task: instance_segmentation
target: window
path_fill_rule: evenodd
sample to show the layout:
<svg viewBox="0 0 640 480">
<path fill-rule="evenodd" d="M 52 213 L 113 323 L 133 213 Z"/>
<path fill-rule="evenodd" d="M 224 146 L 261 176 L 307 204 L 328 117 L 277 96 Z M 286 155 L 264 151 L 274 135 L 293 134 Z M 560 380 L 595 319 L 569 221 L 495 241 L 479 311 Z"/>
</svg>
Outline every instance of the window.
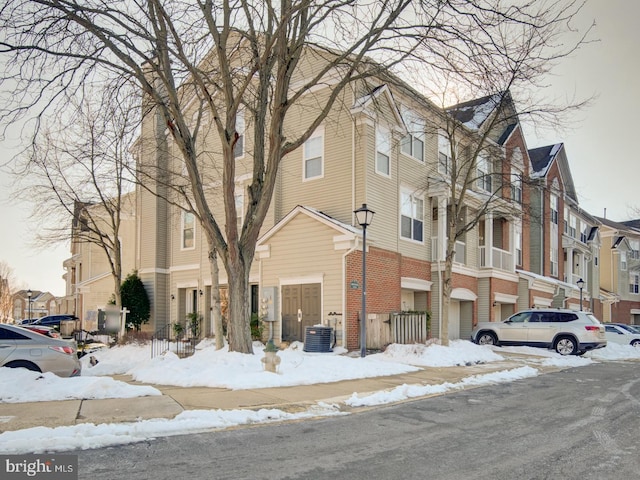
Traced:
<svg viewBox="0 0 640 480">
<path fill-rule="evenodd" d="M 423 220 L 424 216 L 423 211 L 424 208 L 423 199 L 418 197 L 413 194 L 406 192 L 401 192 L 401 237 L 421 242 L 423 241 Z"/>
<path fill-rule="evenodd" d="M 621 251 L 620 254 L 620 267 L 622 271 L 626 271 L 627 269 L 627 254 L 625 251 Z"/>
<path fill-rule="evenodd" d="M 195 246 L 195 218 L 193 214 L 189 212 L 183 212 L 182 217 L 182 249 L 193 249 Z"/>
<path fill-rule="evenodd" d="M 439 146 L 439 154 L 438 171 L 443 174 L 450 174 L 452 169 L 451 150 L 451 145 L 449 140 L 444 133 L 440 133 L 438 138 Z"/>
<path fill-rule="evenodd" d="M 633 259 L 640 259 L 640 240 L 630 239 L 629 242 L 630 247 L 631 251 L 629 253 L 630 258 Z"/>
<path fill-rule="evenodd" d="M 558 197 L 555 195 L 551 194 L 550 197 L 550 208 L 551 222 L 554 224 L 558 225 Z"/>
<path fill-rule="evenodd" d="M 235 194 L 235 205 L 237 218 L 237 225 L 238 231 L 241 231 L 243 223 L 244 209 L 244 196 L 242 192 Z"/>
<path fill-rule="evenodd" d="M 238 134 L 238 138 L 235 144 L 234 149 L 234 158 L 240 158 L 244 156 L 244 144 L 245 128 L 244 111 L 238 111 L 236 115 L 236 131 Z"/>
<path fill-rule="evenodd" d="M 390 176 L 390 153 L 391 149 L 390 134 L 389 130 L 382 126 L 378 126 L 376 132 L 376 155 L 375 172 L 386 176 Z"/>
<path fill-rule="evenodd" d="M 324 132 L 322 128 L 320 128 L 305 142 L 303 150 L 304 174 L 304 180 L 316 178 L 323 176 L 323 166 Z"/>
<path fill-rule="evenodd" d="M 401 152 L 423 162 L 424 160 L 424 132 L 423 130 L 425 122 L 414 112 L 405 108 L 402 113 L 403 119 L 408 130 L 408 134 L 402 139 L 401 146 Z"/>
<path fill-rule="evenodd" d="M 570 220 L 569 231 L 568 233 L 570 237 L 575 238 L 576 238 L 577 224 L 577 219 L 574 215 L 570 215 Z"/>
<path fill-rule="evenodd" d="M 558 274 L 558 250 L 557 246 L 553 246 L 552 245 L 550 254 L 551 254 L 550 260 L 551 275 L 553 276 L 557 276 Z"/>
<path fill-rule="evenodd" d="M 640 293 L 640 275 L 638 274 L 631 274 L 630 277 L 630 288 L 629 292 L 633 294 L 637 294 Z"/>
<path fill-rule="evenodd" d="M 587 233 L 588 227 L 588 226 L 584 221 L 580 221 L 580 241 L 583 243 L 587 243 L 588 239 Z"/>
<path fill-rule="evenodd" d="M 568 234 L 569 232 L 569 226 L 568 222 L 569 216 L 569 211 L 567 207 L 564 208 L 563 224 L 564 230 L 563 230 L 565 234 Z"/>
<path fill-rule="evenodd" d="M 511 182 L 512 180 L 511 189 L 511 199 L 516 202 L 522 203 L 522 176 L 520 172 L 515 169 L 511 169 Z"/>
<path fill-rule="evenodd" d="M 520 231 L 516 231 L 515 234 L 515 249 L 516 261 L 516 265 L 521 266 L 522 266 L 522 236 Z"/>
<path fill-rule="evenodd" d="M 490 163 L 488 159 L 484 156 L 480 155 L 477 160 L 477 185 L 480 190 L 483 190 L 488 192 L 492 192 L 492 181 L 490 167 Z"/>
</svg>

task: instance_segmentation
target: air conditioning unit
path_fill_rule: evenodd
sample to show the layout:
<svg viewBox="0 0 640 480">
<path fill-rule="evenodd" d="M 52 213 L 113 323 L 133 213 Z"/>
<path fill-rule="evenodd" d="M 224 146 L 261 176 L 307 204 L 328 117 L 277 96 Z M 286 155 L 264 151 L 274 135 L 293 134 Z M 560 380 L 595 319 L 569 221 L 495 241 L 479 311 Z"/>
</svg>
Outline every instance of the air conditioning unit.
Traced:
<svg viewBox="0 0 640 480">
<path fill-rule="evenodd" d="M 305 352 L 321 353 L 332 352 L 331 342 L 332 343 L 333 330 L 331 327 L 314 326 L 305 328 L 305 338 L 303 350 Z"/>
</svg>

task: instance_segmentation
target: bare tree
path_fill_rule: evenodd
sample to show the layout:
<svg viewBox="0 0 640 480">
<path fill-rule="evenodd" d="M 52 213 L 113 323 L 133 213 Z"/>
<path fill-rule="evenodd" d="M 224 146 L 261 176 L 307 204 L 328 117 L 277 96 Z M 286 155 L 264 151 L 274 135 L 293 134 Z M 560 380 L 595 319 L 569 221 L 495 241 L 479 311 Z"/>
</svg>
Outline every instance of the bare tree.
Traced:
<svg viewBox="0 0 640 480">
<path fill-rule="evenodd" d="M 409 60 L 434 70 L 450 70 L 450 63 L 469 54 L 460 50 L 459 40 L 477 55 L 488 52 L 508 57 L 509 53 L 500 51 L 509 26 L 540 28 L 539 23 L 554 22 L 553 18 L 537 21 L 533 2 L 514 7 L 500 0 L 487 1 L 465 0 L 388 0 L 383 2 L 284 0 L 277 3 L 245 0 L 229 1 L 165 2 L 43 0 L 32 2 L 9 0 L 0 11 L 0 27 L 3 32 L 0 49 L 17 73 L 4 78 L 18 83 L 0 116 L 3 121 L 14 121 L 35 107 L 41 112 L 57 104 L 61 95 L 81 93 L 79 86 L 89 79 L 118 76 L 139 85 L 146 98 L 143 116 L 158 111 L 170 136 L 171 145 L 160 143 L 154 148 L 176 148 L 186 170 L 185 199 L 203 227 L 212 261 L 218 256 L 226 271 L 229 284 L 229 335 L 231 351 L 252 352 L 248 295 L 248 279 L 258 237 L 269 207 L 281 159 L 304 144 L 355 80 L 375 77 Z M 253 155 L 245 214 L 240 216 L 235 204 L 237 167 L 234 152 L 244 135 L 238 119 L 243 115 L 252 132 Z M 197 152 L 198 127 L 209 122 L 217 135 L 219 150 L 206 161 Z M 216 172 L 222 185 L 223 213 L 217 213 L 206 193 L 207 172 Z M 473 19 L 483 19 L 488 35 L 478 42 L 478 22 Z M 316 111 L 302 125 L 294 119 L 312 108 Z M 551 11 L 561 11 L 568 2 L 557 1 Z M 296 122 L 296 130 L 287 126 Z"/>
<path fill-rule="evenodd" d="M 16 290 L 15 283 L 16 281 L 13 269 L 4 261 L 0 261 L 0 323 L 8 323 L 13 317 L 13 310 L 14 294 Z"/>
<path fill-rule="evenodd" d="M 444 215 L 444 244 L 438 245 L 438 260 L 444 260 L 444 268 L 438 267 L 442 299 L 439 334 L 441 343 L 448 344 L 449 330 L 449 309 L 453 284 L 453 267 L 460 241 L 487 218 L 498 218 L 526 225 L 541 213 L 530 210 L 528 187 L 533 184 L 529 176 L 528 165 L 522 164 L 522 158 L 515 160 L 513 148 L 506 145 L 502 136 L 514 130 L 522 130 L 524 123 L 558 131 L 567 130 L 565 122 L 569 114 L 586 106 L 591 99 L 563 101 L 546 98 L 543 92 L 554 66 L 588 43 L 589 30 L 581 32 L 571 29 L 571 22 L 582 6 L 582 2 L 532 2 L 503 9 L 497 6 L 499 2 L 488 2 L 480 9 L 481 2 L 450 2 L 460 23 L 477 32 L 473 37 L 456 35 L 450 39 L 450 49 L 445 52 L 426 47 L 413 55 L 432 73 L 425 77 L 423 69 L 415 76 L 413 85 L 422 87 L 430 98 L 437 102 L 443 114 L 426 125 L 426 130 L 439 139 L 439 158 L 425 182 L 425 190 L 446 200 L 444 205 L 439 205 L 438 215 Z M 487 261 L 492 244 L 483 245 Z M 520 147 L 526 160 L 526 143 Z M 461 102 L 462 97 L 471 101 Z"/>
<path fill-rule="evenodd" d="M 96 245 L 103 252 L 113 279 L 113 289 L 116 306 L 122 307 L 120 288 L 123 276 L 122 261 L 121 229 L 123 217 L 133 218 L 135 211 L 135 200 L 130 194 L 133 189 L 133 178 L 129 175 L 133 162 L 129 149 L 136 128 L 137 102 L 129 96 L 124 96 L 109 88 L 93 90 L 79 102 L 77 98 L 69 98 L 69 107 L 60 114 L 48 118 L 28 155 L 22 158 L 23 165 L 15 173 L 21 181 L 20 195 L 35 205 L 33 215 L 42 226 L 34 241 L 40 245 L 70 241 L 72 248 L 84 243 Z"/>
</svg>

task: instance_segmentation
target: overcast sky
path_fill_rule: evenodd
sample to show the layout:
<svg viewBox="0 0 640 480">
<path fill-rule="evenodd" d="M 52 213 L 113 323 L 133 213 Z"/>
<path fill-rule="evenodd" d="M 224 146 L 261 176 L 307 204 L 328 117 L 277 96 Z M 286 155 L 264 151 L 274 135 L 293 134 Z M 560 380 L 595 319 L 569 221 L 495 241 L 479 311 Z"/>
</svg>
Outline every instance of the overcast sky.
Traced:
<svg viewBox="0 0 640 480">
<path fill-rule="evenodd" d="M 597 23 L 593 36 L 599 40 L 576 53 L 574 58 L 565 60 L 558 68 L 548 92 L 550 97 L 560 96 L 571 98 L 576 94 L 580 97 L 598 96 L 589 108 L 579 113 L 572 129 L 565 132 L 544 132 L 542 139 L 530 134 L 527 138 L 528 148 L 564 142 L 580 204 L 583 209 L 596 216 L 605 216 L 611 220 L 620 221 L 639 217 L 640 199 L 636 193 L 640 179 L 640 168 L 635 157 L 636 112 L 640 112 L 640 94 L 637 86 L 640 72 L 640 57 L 637 52 L 640 42 L 640 29 L 636 26 L 640 14 L 640 2 L 632 0 L 591 0 L 579 17 L 579 27 L 586 28 L 593 20 Z M 17 204 L 11 198 L 11 179 L 4 174 L 0 186 L 0 224 L 5 227 L 0 237 L 0 259 L 12 267 L 19 287 L 48 291 L 58 296 L 65 295 L 62 261 L 70 256 L 68 246 L 54 246 L 45 252 L 33 249 L 28 242 L 38 227 L 28 220 L 32 206 Z M 0 144 L 0 156 L 5 161 L 12 145 L 10 138 Z"/>
</svg>

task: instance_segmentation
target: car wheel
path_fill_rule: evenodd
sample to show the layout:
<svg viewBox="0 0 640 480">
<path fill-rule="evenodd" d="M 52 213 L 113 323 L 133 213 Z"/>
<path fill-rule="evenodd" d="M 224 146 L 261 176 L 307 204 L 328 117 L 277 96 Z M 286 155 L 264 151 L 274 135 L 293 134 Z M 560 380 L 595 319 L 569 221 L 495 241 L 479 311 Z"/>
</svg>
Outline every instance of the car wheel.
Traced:
<svg viewBox="0 0 640 480">
<path fill-rule="evenodd" d="M 491 332 L 482 332 L 478 335 L 477 339 L 477 343 L 480 345 L 497 345 L 497 338 L 495 334 Z"/>
<path fill-rule="evenodd" d="M 562 355 L 571 355 L 576 354 L 578 350 L 576 342 L 573 338 L 566 336 L 562 336 L 557 339 L 554 348 L 556 352 Z"/>
<path fill-rule="evenodd" d="M 25 368 L 28 370 L 37 372 L 41 373 L 41 371 L 39 367 L 33 363 L 31 362 L 19 360 L 20 361 L 13 361 L 8 363 L 4 365 L 4 367 L 13 368 Z"/>
<path fill-rule="evenodd" d="M 640 340 L 638 339 L 634 339 L 630 344 L 631 346 L 640 348 Z"/>
</svg>

